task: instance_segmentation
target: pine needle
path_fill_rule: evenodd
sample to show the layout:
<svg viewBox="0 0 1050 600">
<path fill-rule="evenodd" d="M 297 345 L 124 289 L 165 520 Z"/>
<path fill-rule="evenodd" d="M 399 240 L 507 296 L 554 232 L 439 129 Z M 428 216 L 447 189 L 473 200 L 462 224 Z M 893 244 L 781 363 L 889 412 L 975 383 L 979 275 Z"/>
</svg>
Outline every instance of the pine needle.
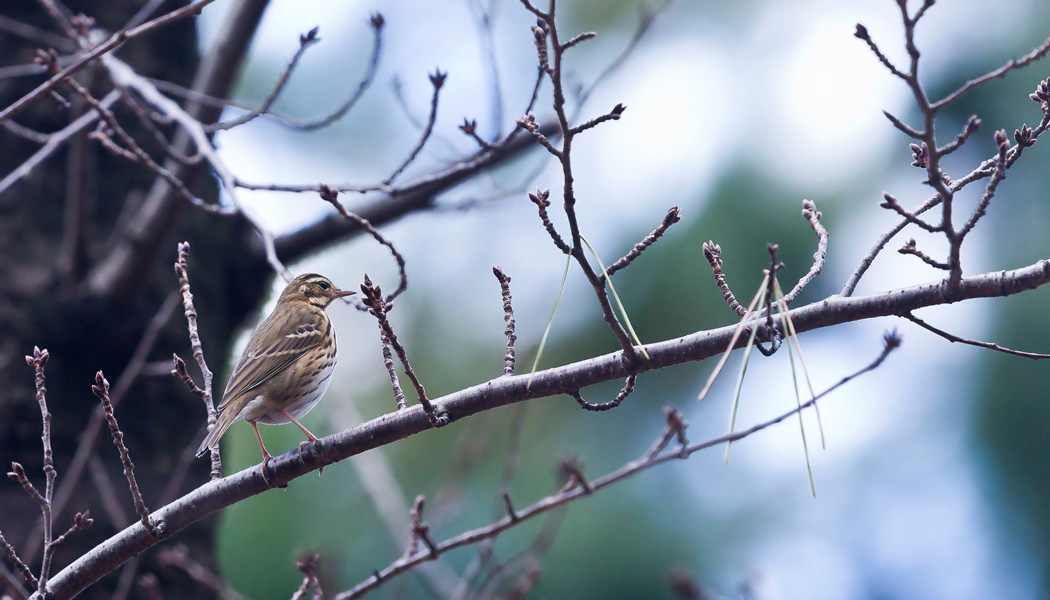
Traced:
<svg viewBox="0 0 1050 600">
<path fill-rule="evenodd" d="M 533 377 L 537 369 L 547 341 L 556 314 L 564 291 L 570 267 L 571 255 L 567 255 L 563 276 L 555 302 L 549 319 L 544 332 L 542 336 L 526 387 L 527 391 L 531 386 Z"/>
<path fill-rule="evenodd" d="M 650 358 L 646 350 L 642 344 L 632 325 L 628 315 L 613 285 L 612 280 L 608 275 L 605 267 L 598 254 L 588 240 L 581 234 L 580 238 L 588 248 L 601 269 L 604 280 L 607 282 L 612 296 L 623 318 L 628 331 L 635 344 L 638 346 L 641 353 L 647 360 Z"/>
<path fill-rule="evenodd" d="M 759 290 L 751 301 L 736 328 L 727 347 L 715 368 L 710 375 L 704 387 L 699 394 L 697 400 L 702 401 L 710 390 L 714 382 L 726 363 L 730 354 L 739 338 L 744 326 L 753 313 L 755 307 L 761 297 L 763 296 L 769 277 L 767 273 L 760 286 Z"/>
<path fill-rule="evenodd" d="M 780 309 L 788 328 L 790 332 L 790 340 L 794 345 L 799 358 L 811 398 L 815 398 L 816 394 L 812 385 L 804 359 L 798 336 L 789 313 L 785 304 Z M 826 450 L 826 442 L 818 403 L 814 402 L 814 407 L 818 424 L 818 428 L 820 435 L 822 448 Z M 774 289 L 778 299 L 782 299 L 784 295 L 778 281 L 774 279 Z"/>
<path fill-rule="evenodd" d="M 752 327 L 747 344 L 746 344 L 740 372 L 737 382 L 734 396 L 734 400 L 731 412 L 729 426 L 729 436 L 734 433 L 735 422 L 743 383 L 750 357 L 759 327 L 757 321 Z M 726 442 L 726 448 L 724 458 L 726 465 L 729 461 L 732 442 L 731 440 Z M 768 275 L 763 279 L 763 284 L 759 291 L 760 296 L 764 296 L 765 288 L 767 287 L 769 278 Z M 765 302 L 759 301 L 756 311 L 761 312 Z"/>
<path fill-rule="evenodd" d="M 798 380 L 790 340 L 787 345 L 787 349 L 790 362 L 793 381 L 793 389 L 795 393 L 797 406 L 799 407 L 798 415 L 800 430 L 803 446 L 811 492 L 814 498 L 816 497 L 815 487 L 815 483 L 808 451 L 808 445 L 804 428 L 801 407 L 801 398 L 798 388 Z M 776 279 L 774 279 L 774 289 L 776 293 L 778 308 L 782 317 L 781 324 L 785 337 L 792 338 L 787 325 L 788 321 L 785 317 L 787 313 L 787 306 L 783 299 L 782 291 Z"/>
</svg>

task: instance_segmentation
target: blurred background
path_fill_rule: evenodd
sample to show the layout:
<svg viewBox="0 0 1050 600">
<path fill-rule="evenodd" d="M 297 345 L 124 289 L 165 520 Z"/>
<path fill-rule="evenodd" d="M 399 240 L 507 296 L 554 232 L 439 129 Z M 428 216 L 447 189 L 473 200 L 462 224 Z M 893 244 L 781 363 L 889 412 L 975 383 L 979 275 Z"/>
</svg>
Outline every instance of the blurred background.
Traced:
<svg viewBox="0 0 1050 600">
<path fill-rule="evenodd" d="M 805 415 L 817 496 L 811 497 L 798 427 L 789 421 L 737 443 L 727 467 L 720 447 L 656 468 L 569 506 L 548 548 L 535 559 L 541 574 L 530 598 L 672 598 L 671 573 L 687 574 L 715 598 L 1050 598 L 1050 415 L 1043 364 L 949 343 L 899 319 L 880 319 L 803 334 L 801 340 L 815 388 L 823 389 L 876 357 L 883 331 L 899 328 L 905 344 L 882 366 L 820 404 L 828 447 L 821 451 L 814 414 Z M 678 1 L 663 11 L 626 60 L 574 112 L 580 122 L 624 103 L 625 117 L 580 136 L 574 154 L 580 226 L 608 265 L 649 232 L 673 204 L 682 207 L 683 222 L 614 281 L 642 341 L 654 342 L 733 322 L 699 249 L 708 238 L 722 245 L 726 275 L 739 297 L 750 297 L 767 262 L 766 242 L 780 244 L 785 287 L 808 269 L 816 239 L 799 213 L 803 197 L 815 201 L 832 236 L 827 266 L 797 304 L 837 293 L 859 260 L 896 218 L 877 206 L 886 190 L 912 208 L 930 196 L 902 135 L 880 114 L 884 108 L 917 126 L 920 122 L 905 84 L 891 76 L 852 33 L 859 21 L 891 58 L 905 65 L 900 16 L 894 2 L 751 2 Z M 377 450 L 232 507 L 221 514 L 219 553 L 222 575 L 251 598 L 286 598 L 301 580 L 293 559 L 318 551 L 326 590 L 346 589 L 402 554 L 409 501 L 419 493 L 428 497 L 427 517 L 438 540 L 491 521 L 515 421 L 523 424 L 513 496 L 520 509 L 557 488 L 557 463 L 574 456 L 593 479 L 644 453 L 663 430 L 666 404 L 684 412 L 694 442 L 725 433 L 739 355 L 703 404 L 695 399 L 714 361 L 646 374 L 621 408 L 602 414 L 584 412 L 566 395 L 497 410 Z M 321 43 L 308 51 L 275 110 L 302 118 L 328 112 L 351 92 L 367 65 L 372 10 L 385 16 L 383 56 L 376 82 L 349 116 L 324 131 L 303 135 L 265 118 L 217 137 L 223 156 L 245 181 L 371 183 L 385 178 L 413 147 L 429 109 L 431 71 L 448 71 L 433 138 L 407 177 L 449 164 L 476 148 L 455 126 L 474 118 L 483 137 L 507 132 L 526 105 L 536 71 L 530 14 L 511 0 L 435 2 L 274 0 L 264 20 L 235 98 L 253 106 L 265 96 L 305 32 L 319 24 Z M 518 372 L 530 369 L 565 267 L 523 191 L 561 186 L 559 172 L 544 152 L 537 152 L 445 195 L 436 211 L 412 215 L 383 230 L 407 258 L 410 286 L 390 317 L 432 398 L 501 374 L 504 337 L 499 288 L 489 269 L 499 263 L 511 277 L 518 329 Z M 960 0 L 933 7 L 918 28 L 923 80 L 934 98 L 1036 46 L 1050 33 L 1050 5 L 1034 0 L 1011 0 L 994 12 L 979 0 Z M 963 252 L 967 274 L 1019 267 L 1047 257 L 1047 153 L 1040 143 L 1013 170 Z M 340 430 L 394 409 L 374 319 L 343 306 L 332 307 L 342 358 L 326 401 L 303 422 L 318 434 Z M 957 178 L 993 153 L 992 131 L 1040 121 L 1039 107 L 1026 97 L 1050 68 L 1042 62 L 969 93 L 938 121 L 942 142 L 954 136 L 971 113 L 982 117 L 982 128 L 944 167 Z M 1022 295 L 921 311 L 918 316 L 955 334 L 1047 352 L 1046 289 Z M 571 51 L 565 67 L 571 84 L 586 89 L 631 41 L 646 5 L 634 0 L 575 0 L 558 6 L 562 36 L 593 29 L 599 36 Z M 611 351 L 617 347 L 581 274 L 572 269 L 540 369 Z M 753 354 L 736 424 L 742 429 L 792 408 L 791 367 L 782 351 L 769 359 Z M 293 267 L 295 273 L 321 271 L 342 287 L 356 287 L 365 272 L 391 290 L 397 274 L 385 248 L 360 237 Z M 938 238 L 907 230 L 880 256 L 856 292 L 863 295 L 937 279 L 941 274 L 894 251 L 911 235 L 934 257 L 946 248 Z M 312 195 L 254 194 L 250 204 L 276 231 L 292 231 L 330 210 Z M 227 470 L 246 468 L 260 460 L 250 428 L 237 426 L 226 437 Z M 499 537 L 495 556 L 506 561 L 559 523 L 538 520 Z M 428 597 L 421 579 L 412 573 L 382 586 L 376 598 Z M 263 428 L 268 447 L 282 453 L 300 441 L 297 429 Z M 438 571 L 462 572 L 478 553 L 472 546 L 443 555 Z M 223 17 L 222 2 L 201 16 L 203 45 L 210 45 Z M 518 560 L 486 592 L 514 584 L 531 563 Z M 583 390 L 592 402 L 612 398 L 618 383 Z M 534 110 L 542 122 L 552 117 L 548 84 Z M 971 185 L 957 201 L 971 208 L 983 189 Z M 564 227 L 556 190 L 551 215 Z M 350 209 L 366 199 L 343 195 Z"/>
</svg>

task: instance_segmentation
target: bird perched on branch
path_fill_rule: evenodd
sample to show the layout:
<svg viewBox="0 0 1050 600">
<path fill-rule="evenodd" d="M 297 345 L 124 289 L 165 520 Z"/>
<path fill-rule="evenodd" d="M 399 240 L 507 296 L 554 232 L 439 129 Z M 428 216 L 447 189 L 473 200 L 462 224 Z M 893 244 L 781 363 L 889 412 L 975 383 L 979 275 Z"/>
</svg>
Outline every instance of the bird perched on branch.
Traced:
<svg viewBox="0 0 1050 600">
<path fill-rule="evenodd" d="M 198 449 L 197 456 L 201 456 L 217 443 L 234 422 L 245 420 L 252 426 L 262 451 L 264 477 L 271 456 L 263 443 L 256 423 L 277 424 L 294 423 L 308 438 L 299 447 L 318 439 L 297 420 L 308 413 L 318 402 L 328 388 L 337 359 L 337 346 L 334 328 L 325 311 L 332 301 L 355 293 L 336 288 L 329 279 L 317 274 L 305 274 L 294 278 L 283 291 L 274 310 L 253 333 L 228 382 L 222 399 L 217 408 L 217 420 Z"/>
</svg>

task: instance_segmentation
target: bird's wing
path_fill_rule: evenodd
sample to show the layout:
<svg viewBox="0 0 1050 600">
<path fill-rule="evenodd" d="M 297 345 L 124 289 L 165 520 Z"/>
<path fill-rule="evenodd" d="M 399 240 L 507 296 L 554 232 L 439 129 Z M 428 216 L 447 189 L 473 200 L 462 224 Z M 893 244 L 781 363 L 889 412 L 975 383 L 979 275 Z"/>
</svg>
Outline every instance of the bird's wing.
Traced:
<svg viewBox="0 0 1050 600">
<path fill-rule="evenodd" d="M 235 399 L 241 398 L 290 366 L 311 349 L 321 345 L 330 333 L 331 324 L 322 309 L 278 314 L 276 310 L 253 334 L 229 380 L 221 402 L 217 408 L 220 413 Z"/>
</svg>

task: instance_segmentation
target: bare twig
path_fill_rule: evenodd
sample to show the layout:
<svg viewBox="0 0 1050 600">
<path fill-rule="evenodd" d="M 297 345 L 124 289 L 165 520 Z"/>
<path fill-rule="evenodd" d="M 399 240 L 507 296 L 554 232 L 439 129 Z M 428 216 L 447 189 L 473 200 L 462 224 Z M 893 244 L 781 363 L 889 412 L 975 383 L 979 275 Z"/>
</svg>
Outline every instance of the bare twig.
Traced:
<svg viewBox="0 0 1050 600">
<path fill-rule="evenodd" d="M 34 589 L 38 589 L 38 581 L 29 568 L 19 557 L 15 549 L 4 537 L 0 532 L 0 544 L 3 548 L 4 554 L 21 576 L 25 582 Z"/>
<path fill-rule="evenodd" d="M 673 206 L 667 213 L 660 225 L 638 243 L 624 256 L 609 265 L 602 277 L 609 276 L 628 266 L 636 259 L 650 246 L 663 236 L 670 226 L 680 221 L 681 214 L 678 206 Z"/>
<path fill-rule="evenodd" d="M 67 38 L 10 17 L 0 15 L 0 30 L 22 37 L 31 42 L 41 45 L 54 47 L 65 52 L 70 52 L 75 49 L 75 45 Z"/>
<path fill-rule="evenodd" d="M 1003 77 L 1012 70 L 1025 67 L 1047 55 L 1050 50 L 1050 37 L 1044 42 L 1027 54 L 1019 58 L 1012 59 L 999 68 L 968 81 L 957 89 L 932 105 L 933 110 L 939 110 L 955 102 L 959 97 L 986 82 Z"/>
<path fill-rule="evenodd" d="M 420 550 L 419 545 L 421 541 L 432 556 L 436 558 L 438 551 L 437 546 L 430 532 L 430 526 L 423 519 L 423 512 L 425 505 L 425 497 L 422 495 L 417 495 L 410 513 L 412 520 L 412 536 L 409 544 L 406 549 L 405 556 L 409 556 L 417 554 Z"/>
<path fill-rule="evenodd" d="M 818 247 L 813 256 L 813 262 L 808 272 L 798 282 L 790 292 L 784 295 L 784 302 L 789 305 L 815 277 L 819 275 L 826 261 L 829 233 L 820 221 L 822 214 L 817 209 L 815 203 L 809 200 L 802 200 L 802 216 L 806 218 L 818 239 Z"/>
<path fill-rule="evenodd" d="M 43 597 L 46 593 L 54 547 L 53 543 L 52 502 L 56 475 L 51 444 L 51 415 L 46 404 L 46 390 L 45 365 L 49 357 L 48 350 L 34 347 L 33 356 L 26 356 L 26 362 L 34 368 L 35 378 L 36 399 L 41 412 L 42 422 L 43 470 L 45 474 L 45 490 L 43 495 L 30 483 L 20 464 L 12 463 L 14 477 L 23 487 L 40 505 L 43 517 L 43 556 L 37 584 L 37 591 Z"/>
<path fill-rule="evenodd" d="M 544 227 L 552 239 L 554 243 L 563 253 L 567 255 L 571 254 L 572 250 L 564 241 L 555 228 L 549 217 L 547 209 L 551 204 L 548 199 L 551 192 L 547 189 L 539 189 L 534 193 L 528 193 L 529 198 L 537 207 L 539 216 Z"/>
<path fill-rule="evenodd" d="M 482 150 L 490 150 L 494 148 L 493 145 L 481 138 L 477 132 L 477 121 L 464 118 L 464 122 L 458 128 L 465 134 L 476 142 Z"/>
<path fill-rule="evenodd" d="M 321 39 L 317 37 L 318 27 L 314 28 L 299 37 L 300 46 L 278 79 L 272 90 L 258 107 L 249 111 L 245 114 L 231 120 L 204 126 L 206 131 L 211 132 L 230 129 L 248 123 L 263 114 L 267 114 L 278 97 L 285 87 L 292 73 L 307 49 Z"/>
<path fill-rule="evenodd" d="M 189 242 L 183 242 L 178 245 L 178 258 L 173 267 L 178 277 L 192 352 L 203 377 L 203 388 L 198 388 L 193 384 L 192 379 L 186 372 L 184 362 L 180 371 L 179 365 L 182 361 L 176 356 L 174 374 L 184 381 L 192 392 L 200 396 L 205 405 L 208 428 L 209 432 L 215 425 L 217 416 L 212 394 L 213 373 L 208 367 L 205 359 L 197 325 L 197 315 L 190 286 L 187 263 L 190 246 Z M 210 448 L 211 464 L 211 479 L 221 478 L 222 466 L 219 448 L 217 444 Z"/>
<path fill-rule="evenodd" d="M 899 249 L 897 253 L 915 256 L 930 266 L 934 268 L 947 271 L 951 271 L 951 266 L 949 263 L 938 261 L 918 249 L 916 241 L 913 237 Z"/>
<path fill-rule="evenodd" d="M 93 61 L 114 49 L 124 42 L 186 17 L 200 14 L 201 10 L 216 0 L 198 0 L 129 30 L 121 30 L 115 33 L 107 40 L 84 54 L 74 62 L 54 75 L 48 80 L 6 108 L 0 111 L 0 122 L 3 122 L 45 94 Z"/>
<path fill-rule="evenodd" d="M 393 360 L 390 341 L 387 337 L 385 332 L 381 332 L 382 353 L 386 370 L 391 381 L 392 390 L 394 394 L 397 410 L 402 410 L 407 408 L 407 400 L 398 378 Z"/>
<path fill-rule="evenodd" d="M 178 295 L 173 292 L 168 297 L 148 324 L 132 355 L 113 388 L 110 396 L 112 405 L 117 406 L 123 399 L 144 368 L 149 354 L 155 345 L 163 328 L 167 323 L 173 313 L 178 301 Z M 83 433 L 67 472 L 57 489 L 52 509 L 54 519 L 61 514 L 76 488 L 85 467 L 94 453 L 95 444 L 101 431 L 104 420 L 104 410 L 100 404 L 93 412 Z M 35 554 L 35 547 L 30 554 Z"/>
<path fill-rule="evenodd" d="M 602 123 L 609 121 L 619 120 L 626 107 L 622 104 L 617 104 L 608 113 L 601 115 L 571 129 L 573 135 L 581 133 Z"/>
<path fill-rule="evenodd" d="M 319 560 L 318 554 L 314 553 L 297 560 L 297 567 L 304 576 L 303 582 L 291 598 L 291 600 L 306 600 L 308 593 L 313 589 L 313 596 L 314 600 L 323 600 L 323 592 L 316 572 Z"/>
<path fill-rule="evenodd" d="M 417 393 L 418 398 L 429 420 L 433 426 L 441 426 L 447 423 L 447 416 L 435 407 L 427 396 L 426 391 L 409 363 L 406 350 L 397 338 L 387 317 L 387 304 L 383 299 L 381 288 L 377 285 L 374 286 L 366 273 L 361 289 L 363 294 L 363 302 L 369 309 L 369 313 L 376 317 L 382 335 L 394 350 L 403 366 L 406 375 L 411 381 Z"/>
<path fill-rule="evenodd" d="M 672 439 L 677 439 L 680 449 L 680 457 L 684 459 L 688 457 L 688 439 L 686 433 L 687 425 L 682 414 L 677 409 L 672 406 L 668 406 L 663 409 L 667 419 L 667 427 L 663 435 L 653 446 L 646 455 L 649 460 L 653 459 L 665 449 Z"/>
<path fill-rule="evenodd" d="M 212 214 L 231 215 L 235 212 L 229 208 L 207 203 L 193 194 L 182 180 L 177 177 L 174 173 L 158 163 L 134 140 L 120 124 L 111 110 L 105 107 L 83 86 L 71 78 L 66 83 L 77 92 L 93 109 L 109 127 L 108 131 L 100 128 L 94 131 L 91 137 L 103 143 L 106 148 L 127 159 L 141 164 L 162 178 L 194 206 Z M 124 145 L 123 149 L 109 140 L 109 130 L 116 135 Z M 57 68 L 57 64 L 52 62 L 53 68 Z"/>
<path fill-rule="evenodd" d="M 645 455 L 594 481 L 587 482 L 574 464 L 565 464 L 573 481 L 555 493 L 536 502 L 525 509 L 516 511 L 517 518 L 505 517 L 488 525 L 462 533 L 435 544 L 434 549 L 423 550 L 401 557 L 349 590 L 336 595 L 333 600 L 348 600 L 360 597 L 390 579 L 407 571 L 439 554 L 454 548 L 472 544 L 495 536 L 523 521 L 565 505 L 656 465 L 683 457 L 707 448 L 742 439 L 794 416 L 854 378 L 878 367 L 900 343 L 900 338 L 893 334 L 886 334 L 883 349 L 875 360 L 860 370 L 846 377 L 810 400 L 777 417 L 742 431 L 712 439 L 674 451 L 661 453 L 653 456 Z"/>
<path fill-rule="evenodd" d="M 722 269 L 721 250 L 720 246 L 712 241 L 707 241 L 702 246 L 702 250 L 705 257 L 712 269 L 716 284 L 722 293 L 723 297 L 729 308 L 742 317 L 746 315 L 748 311 L 744 306 L 739 303 L 734 294 L 727 284 L 724 273 Z"/>
<path fill-rule="evenodd" d="M 1050 359 L 1050 354 L 1035 353 L 1016 350 L 998 345 L 994 343 L 978 341 L 960 337 L 935 327 L 923 320 L 917 317 L 912 312 L 906 312 L 898 316 L 900 316 L 941 337 L 953 343 L 960 343 L 977 347 L 996 351 L 1015 356 L 1036 360 L 1041 360 Z"/>
<path fill-rule="evenodd" d="M 27 177 L 38 166 L 73 136 L 99 119 L 99 113 L 92 109 L 59 131 L 49 135 L 47 142 L 30 157 L 0 181 L 0 195 L 15 183 Z M 112 90 L 103 97 L 98 103 L 102 106 L 108 108 L 120 98 L 120 91 Z"/>
<path fill-rule="evenodd" d="M 636 375 L 632 374 L 627 377 L 624 385 L 616 396 L 612 400 L 602 403 L 588 403 L 582 396 L 579 390 L 570 391 L 569 393 L 584 410 L 598 412 L 609 410 L 617 407 L 629 394 L 633 392 L 636 380 Z"/>
<path fill-rule="evenodd" d="M 389 303 L 406 290 L 408 285 L 405 259 L 397 250 L 392 243 L 388 240 L 366 219 L 347 210 L 337 199 L 338 192 L 321 183 L 319 191 L 321 199 L 331 204 L 344 219 L 355 224 L 366 231 L 380 244 L 387 247 L 395 261 L 398 268 L 399 283 L 396 289 L 385 297 L 385 302 Z"/>
<path fill-rule="evenodd" d="M 419 140 L 407 157 L 392 173 L 384 182 L 385 185 L 390 185 L 397 176 L 414 161 L 424 147 L 432 132 L 436 119 L 440 91 L 447 76 L 447 72 L 443 73 L 439 70 L 434 70 L 436 71 L 428 76 L 433 88 L 433 92 L 430 107 L 430 112 L 426 124 Z"/>
<path fill-rule="evenodd" d="M 123 433 L 120 429 L 114 414 L 109 394 L 109 383 L 104 377 L 100 370 L 96 375 L 96 383 L 92 387 L 93 393 L 98 397 L 102 404 L 113 441 L 119 453 L 132 497 L 135 509 L 145 530 L 153 537 L 158 538 L 164 535 L 164 523 L 154 524 L 149 517 L 149 511 L 145 504 L 138 486 L 134 472 L 134 466 L 131 460 L 129 451 L 123 441 Z"/>
<path fill-rule="evenodd" d="M 511 283 L 511 278 L 505 274 L 498 265 L 493 267 L 493 273 L 499 282 L 501 289 L 501 293 L 503 302 L 504 318 L 506 327 L 504 332 L 507 339 L 506 350 L 504 357 L 504 376 L 511 376 L 514 374 L 515 360 L 515 344 L 517 337 L 515 333 L 515 321 L 509 284 Z"/>
<path fill-rule="evenodd" d="M 290 273 L 277 256 L 272 232 L 261 224 L 257 217 L 243 205 L 238 192 L 237 179 L 212 145 L 208 134 L 205 130 L 202 123 L 176 103 L 162 94 L 150 83 L 125 63 L 111 56 L 103 56 L 102 61 L 115 84 L 135 90 L 141 97 L 165 115 L 173 118 L 192 139 L 197 149 L 214 171 L 228 195 L 234 209 L 249 222 L 262 240 L 267 260 L 273 269 L 287 281 L 291 279 Z M 226 214 L 233 212 L 227 209 L 218 212 Z"/>
<path fill-rule="evenodd" d="M 334 111 L 326 115 L 313 119 L 305 120 L 295 119 L 288 117 L 278 117 L 282 123 L 294 128 L 306 131 L 313 131 L 327 126 L 340 119 L 348 113 L 371 85 L 377 72 L 382 44 L 381 30 L 385 23 L 384 17 L 379 13 L 374 13 L 369 20 L 373 30 L 373 45 L 367 69 L 355 90 L 347 100 Z"/>
<path fill-rule="evenodd" d="M 333 464 L 360 453 L 433 428 L 422 406 L 414 406 L 323 437 L 318 443 L 322 451 L 302 455 L 294 452 L 279 456 L 272 461 L 270 479 L 265 481 L 256 467 L 205 484 L 157 511 L 156 517 L 165 522 L 168 536 L 230 505 L 279 486 L 323 466 Z M 1042 261 L 1026 267 L 964 278 L 958 294 L 950 297 L 941 281 L 896 290 L 891 294 L 854 297 L 833 296 L 789 311 L 798 333 L 848 322 L 893 315 L 920 308 L 974 298 L 1004 297 L 1050 284 L 1050 261 Z M 565 393 L 573 389 L 630 375 L 618 351 L 538 372 L 533 376 L 498 377 L 435 399 L 433 404 L 445 411 L 450 422 L 513 403 Z M 57 599 L 70 598 L 125 562 L 160 542 L 137 524 L 118 533 L 85 554 L 51 578 L 49 585 Z M 728 326 L 646 345 L 650 359 L 637 367 L 638 373 L 710 357 L 723 352 L 736 327 Z"/>
</svg>

